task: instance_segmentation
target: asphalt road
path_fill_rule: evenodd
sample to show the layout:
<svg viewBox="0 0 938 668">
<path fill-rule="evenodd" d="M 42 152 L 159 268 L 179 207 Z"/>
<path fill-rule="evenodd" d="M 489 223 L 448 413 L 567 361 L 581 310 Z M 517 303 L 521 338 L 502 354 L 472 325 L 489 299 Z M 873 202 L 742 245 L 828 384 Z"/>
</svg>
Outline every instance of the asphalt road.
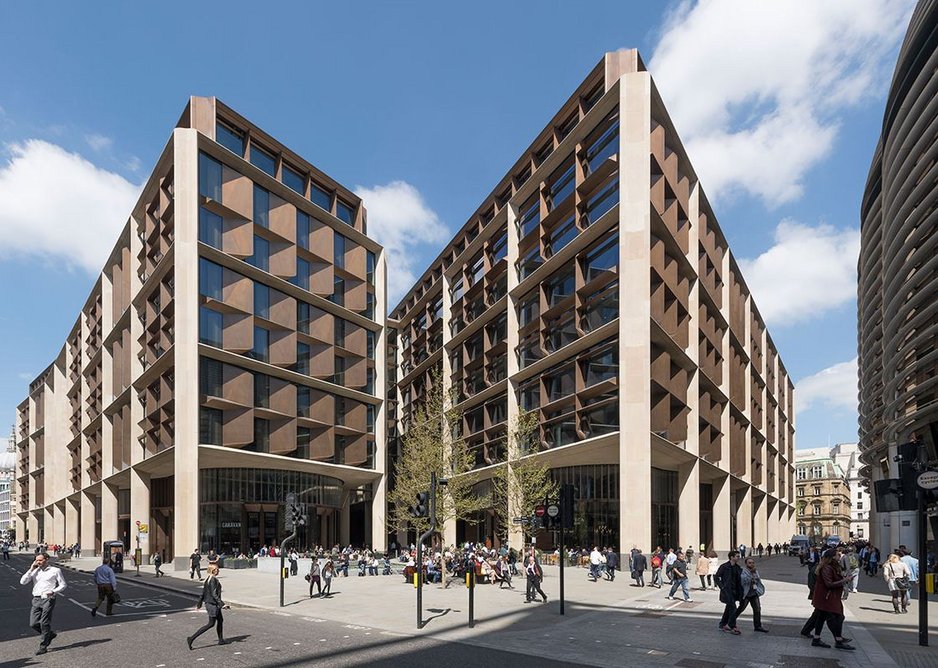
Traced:
<svg viewBox="0 0 938 668">
<path fill-rule="evenodd" d="M 194 599 L 144 586 L 121 582 L 118 588 L 123 599 L 110 618 L 100 614 L 93 619 L 89 611 L 97 595 L 90 576 L 64 570 L 68 587 L 57 600 L 52 627 L 58 634 L 45 655 L 35 656 L 39 638 L 28 625 L 30 587 L 19 585 L 19 578 L 30 565 L 32 557 L 12 555 L 10 561 L 0 561 L 0 668 L 27 666 L 108 666 L 131 665 L 137 668 L 164 668 L 187 665 L 210 666 L 336 666 L 437 667 L 471 663 L 474 668 L 505 667 L 555 668 L 569 664 L 521 654 L 390 633 L 366 627 L 286 613 L 234 608 L 225 612 L 225 635 L 233 643 L 218 647 L 213 629 L 198 638 L 193 651 L 188 650 L 185 638 L 206 621 L 206 613 L 194 609 Z"/>
</svg>

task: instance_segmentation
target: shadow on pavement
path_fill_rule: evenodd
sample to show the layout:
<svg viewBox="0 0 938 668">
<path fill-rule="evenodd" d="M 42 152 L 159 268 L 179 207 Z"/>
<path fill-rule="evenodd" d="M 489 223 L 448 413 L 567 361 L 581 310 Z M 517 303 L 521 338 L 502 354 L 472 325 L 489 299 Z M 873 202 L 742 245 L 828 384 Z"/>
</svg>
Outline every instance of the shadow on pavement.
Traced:
<svg viewBox="0 0 938 668">
<path fill-rule="evenodd" d="M 69 649 L 84 648 L 112 641 L 109 637 L 105 639 L 93 639 L 77 642 L 71 644 L 59 646 L 51 645 L 49 647 L 49 652 L 51 653 Z"/>
</svg>

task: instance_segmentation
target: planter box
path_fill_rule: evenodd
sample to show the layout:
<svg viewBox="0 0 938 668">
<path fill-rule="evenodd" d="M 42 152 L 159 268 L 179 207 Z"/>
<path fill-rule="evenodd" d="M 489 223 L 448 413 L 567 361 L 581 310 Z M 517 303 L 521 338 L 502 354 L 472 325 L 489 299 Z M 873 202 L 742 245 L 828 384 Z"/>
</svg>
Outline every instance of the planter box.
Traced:
<svg viewBox="0 0 938 668">
<path fill-rule="evenodd" d="M 257 559 L 219 559 L 219 565 L 221 568 L 232 569 L 242 569 L 257 568 Z"/>
</svg>

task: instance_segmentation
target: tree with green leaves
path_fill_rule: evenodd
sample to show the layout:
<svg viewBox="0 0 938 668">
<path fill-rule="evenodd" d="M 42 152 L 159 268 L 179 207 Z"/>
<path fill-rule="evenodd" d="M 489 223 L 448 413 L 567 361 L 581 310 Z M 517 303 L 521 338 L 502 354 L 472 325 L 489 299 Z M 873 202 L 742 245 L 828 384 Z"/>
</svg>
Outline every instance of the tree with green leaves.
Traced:
<svg viewBox="0 0 938 668">
<path fill-rule="evenodd" d="M 429 517 L 414 518 L 408 509 L 415 504 L 417 494 L 430 491 L 431 473 L 436 473 L 438 480 L 446 480 L 446 484 L 437 486 L 436 505 L 437 532 L 441 533 L 446 522 L 457 520 L 471 520 L 488 504 L 488 499 L 478 497 L 472 488 L 478 481 L 478 475 L 472 471 L 474 460 L 463 439 L 449 426 L 461 424 L 462 413 L 454 408 L 455 398 L 454 393 L 444 391 L 441 370 L 435 369 L 431 371 L 424 399 L 412 416 L 401 438 L 400 454 L 394 464 L 394 486 L 387 499 L 393 504 L 389 513 L 389 523 L 397 530 L 415 529 L 420 535 L 430 527 Z"/>
<path fill-rule="evenodd" d="M 522 517 L 531 517 L 537 505 L 541 504 L 549 497 L 556 497 L 559 485 L 552 478 L 549 466 L 541 460 L 533 456 L 538 450 L 538 413 L 522 411 L 513 421 L 506 436 L 507 444 L 507 462 L 497 468 L 493 480 L 495 492 L 494 496 L 500 500 L 500 511 L 504 513 L 506 523 L 511 521 L 510 513 Z M 540 524 L 528 525 L 527 533 L 533 537 L 542 530 Z"/>
</svg>

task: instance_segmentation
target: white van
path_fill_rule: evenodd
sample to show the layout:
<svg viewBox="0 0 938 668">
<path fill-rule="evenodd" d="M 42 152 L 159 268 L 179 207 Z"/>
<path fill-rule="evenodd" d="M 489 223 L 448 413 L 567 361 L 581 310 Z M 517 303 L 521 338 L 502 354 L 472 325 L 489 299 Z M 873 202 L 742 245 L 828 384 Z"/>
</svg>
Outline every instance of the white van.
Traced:
<svg viewBox="0 0 938 668">
<path fill-rule="evenodd" d="M 810 547 L 810 541 L 807 535 L 793 535 L 788 547 L 788 552 L 789 556 L 797 556 L 803 549 L 806 550 Z"/>
</svg>

